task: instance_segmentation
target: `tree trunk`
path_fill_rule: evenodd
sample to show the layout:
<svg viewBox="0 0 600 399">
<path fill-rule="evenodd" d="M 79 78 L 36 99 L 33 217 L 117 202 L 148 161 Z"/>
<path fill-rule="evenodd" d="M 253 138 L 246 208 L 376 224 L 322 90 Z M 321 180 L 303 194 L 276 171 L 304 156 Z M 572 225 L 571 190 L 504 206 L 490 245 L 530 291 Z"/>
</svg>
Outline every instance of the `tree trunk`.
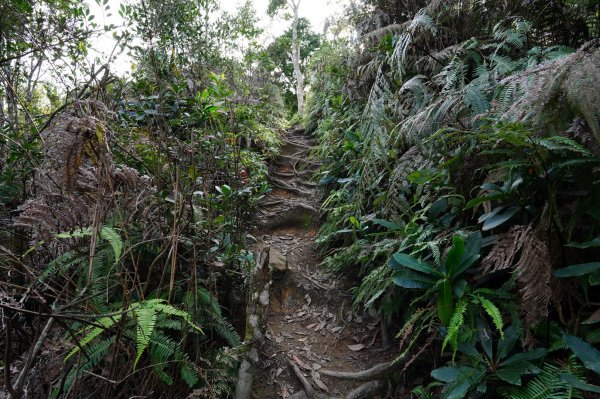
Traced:
<svg viewBox="0 0 600 399">
<path fill-rule="evenodd" d="M 302 117 L 304 110 L 304 77 L 300 67 L 300 48 L 298 36 L 299 10 L 300 0 L 292 2 L 294 16 L 292 30 L 292 58 L 294 69 L 294 74 L 296 78 L 296 91 L 298 106 L 298 114 Z"/>
<path fill-rule="evenodd" d="M 250 399 L 254 380 L 256 374 L 259 361 L 259 351 L 266 332 L 267 315 L 269 302 L 269 292 L 271 280 L 271 270 L 269 267 L 269 247 L 266 247 L 256 253 L 256 264 L 251 276 L 251 280 L 249 285 L 246 312 L 246 328 L 244 340 L 244 349 L 246 352 L 243 357 L 238 373 L 238 378 L 236 384 L 236 388 L 235 399 Z"/>
</svg>

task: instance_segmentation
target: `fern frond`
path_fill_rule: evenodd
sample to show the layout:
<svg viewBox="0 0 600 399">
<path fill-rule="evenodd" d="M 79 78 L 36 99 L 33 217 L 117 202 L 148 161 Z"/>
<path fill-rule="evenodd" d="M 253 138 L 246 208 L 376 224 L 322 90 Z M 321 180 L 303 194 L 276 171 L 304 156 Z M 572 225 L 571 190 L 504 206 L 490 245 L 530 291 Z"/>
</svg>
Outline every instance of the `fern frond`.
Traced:
<svg viewBox="0 0 600 399">
<path fill-rule="evenodd" d="M 501 313 L 494 303 L 487 299 L 479 295 L 477 298 L 484 310 L 490 317 L 495 326 L 500 333 L 502 337 L 504 336 L 503 327 L 503 323 Z"/>
<path fill-rule="evenodd" d="M 64 273 L 71 269 L 72 267 L 79 266 L 86 263 L 88 260 L 88 256 L 87 254 L 83 256 L 76 251 L 69 251 L 53 259 L 46 267 L 39 277 L 39 280 L 43 282 L 53 277 L 59 273 Z"/>
<path fill-rule="evenodd" d="M 539 375 L 538 375 L 524 387 L 518 390 L 511 391 L 505 397 L 512 399 L 573 399 L 582 397 L 576 389 L 560 379 L 560 374 L 565 372 L 577 375 L 581 373 L 581 368 L 572 360 L 565 365 L 561 366 L 550 363 L 546 363 L 543 367 Z"/>
<path fill-rule="evenodd" d="M 123 242 L 120 236 L 117 231 L 110 227 L 106 226 L 101 228 L 100 233 L 101 238 L 105 239 L 111 246 L 114 252 L 115 263 L 118 262 L 122 252 L 123 246 Z"/>
<path fill-rule="evenodd" d="M 95 323 L 101 325 L 89 328 L 87 327 L 81 330 L 80 333 L 85 335 L 78 341 L 78 345 L 73 348 L 67 355 L 65 358 L 65 361 L 78 352 L 82 348 L 86 346 L 91 342 L 97 337 L 120 320 L 121 315 L 114 316 L 101 318 Z"/>
<path fill-rule="evenodd" d="M 465 322 L 464 315 L 468 307 L 468 302 L 464 296 L 458 302 L 450 320 L 448 327 L 448 331 L 443 343 L 442 348 L 442 352 L 449 342 L 453 350 L 453 360 L 455 356 L 458 348 L 458 339 L 461 328 L 463 327 Z"/>
<path fill-rule="evenodd" d="M 155 327 L 157 318 L 157 310 L 155 307 L 148 306 L 138 307 L 133 311 L 136 318 L 136 341 L 137 351 L 134 363 L 134 371 L 138 362 L 149 343 Z"/>
</svg>

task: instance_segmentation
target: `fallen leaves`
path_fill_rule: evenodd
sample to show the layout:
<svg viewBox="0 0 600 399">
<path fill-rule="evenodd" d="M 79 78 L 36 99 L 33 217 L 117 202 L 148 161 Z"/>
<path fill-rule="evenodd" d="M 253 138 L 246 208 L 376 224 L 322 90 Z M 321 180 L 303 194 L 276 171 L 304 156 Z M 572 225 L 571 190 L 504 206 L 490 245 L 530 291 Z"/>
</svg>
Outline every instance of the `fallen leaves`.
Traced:
<svg viewBox="0 0 600 399">
<path fill-rule="evenodd" d="M 347 345 L 348 349 L 349 349 L 356 352 L 361 350 L 365 348 L 365 345 L 363 344 L 355 344 L 353 345 Z"/>
</svg>

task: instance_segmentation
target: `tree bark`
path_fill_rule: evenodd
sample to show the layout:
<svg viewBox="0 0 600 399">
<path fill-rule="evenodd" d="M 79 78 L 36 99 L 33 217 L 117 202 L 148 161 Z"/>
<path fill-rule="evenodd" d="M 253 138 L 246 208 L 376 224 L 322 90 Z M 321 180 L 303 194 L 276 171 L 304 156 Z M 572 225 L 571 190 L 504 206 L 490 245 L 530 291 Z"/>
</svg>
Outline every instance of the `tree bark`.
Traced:
<svg viewBox="0 0 600 399">
<path fill-rule="evenodd" d="M 298 36 L 299 12 L 299 8 L 301 0 L 290 0 L 293 12 L 292 39 L 292 58 L 294 69 L 294 73 L 296 80 L 296 91 L 298 106 L 298 113 L 301 117 L 304 112 L 304 76 L 300 67 L 300 46 Z"/>
<path fill-rule="evenodd" d="M 266 324 L 269 301 L 269 293 L 271 278 L 271 271 L 269 267 L 269 247 L 266 247 L 255 254 L 256 258 L 256 264 L 251 276 L 251 280 L 249 285 L 246 312 L 246 328 L 244 342 L 246 353 L 243 358 L 238 374 L 238 379 L 236 385 L 235 399 L 249 399 L 251 396 L 254 379 L 257 369 L 257 365 L 259 361 L 259 351 L 265 335 L 266 329 Z"/>
</svg>

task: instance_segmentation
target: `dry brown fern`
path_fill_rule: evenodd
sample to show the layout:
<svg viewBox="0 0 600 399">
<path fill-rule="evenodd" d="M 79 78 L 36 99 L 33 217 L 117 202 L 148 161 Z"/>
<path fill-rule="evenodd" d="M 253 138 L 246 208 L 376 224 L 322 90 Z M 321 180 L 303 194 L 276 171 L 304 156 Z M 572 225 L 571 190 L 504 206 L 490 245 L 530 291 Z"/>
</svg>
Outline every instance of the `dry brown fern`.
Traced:
<svg viewBox="0 0 600 399">
<path fill-rule="evenodd" d="M 65 241 L 59 243 L 54 240 L 55 234 L 104 223 L 109 215 L 116 217 L 120 224 L 125 225 L 135 221 L 141 221 L 151 230 L 153 224 L 151 214 L 155 209 L 154 198 L 155 190 L 149 177 L 140 176 L 136 170 L 116 165 L 113 161 L 108 143 L 112 135 L 108 122 L 110 113 L 103 104 L 93 101 L 83 101 L 74 104 L 54 120 L 44 132 L 42 138 L 44 159 L 38 168 L 32 185 L 36 187 L 36 196 L 27 201 L 19 207 L 19 214 L 14 220 L 14 227 L 23 228 L 31 232 L 31 244 L 37 246 L 42 242 L 54 257 L 73 244 Z"/>
<path fill-rule="evenodd" d="M 548 249 L 544 243 L 535 234 L 531 226 L 515 226 L 509 231 L 501 235 L 497 242 L 482 263 L 483 272 L 488 273 L 510 269 L 514 270 L 519 287 L 519 292 L 521 301 L 520 306 L 526 325 L 532 327 L 548 315 L 548 305 L 552 296 L 552 290 L 550 286 L 552 275 L 552 265 Z"/>
<path fill-rule="evenodd" d="M 600 39 L 596 39 L 585 44 L 575 53 L 541 65 L 537 68 L 513 75 L 500 83 L 517 86 L 520 93 L 516 101 L 511 104 L 500 105 L 498 110 L 502 113 L 504 118 L 516 121 L 528 121 L 541 130 L 546 132 L 549 128 L 559 131 L 565 130 L 571 122 L 573 116 L 579 116 L 585 120 L 597 142 L 600 143 L 600 111 L 597 105 L 600 103 L 600 89 L 598 77 L 600 73 Z M 503 105 L 508 107 L 502 110 Z"/>
</svg>

